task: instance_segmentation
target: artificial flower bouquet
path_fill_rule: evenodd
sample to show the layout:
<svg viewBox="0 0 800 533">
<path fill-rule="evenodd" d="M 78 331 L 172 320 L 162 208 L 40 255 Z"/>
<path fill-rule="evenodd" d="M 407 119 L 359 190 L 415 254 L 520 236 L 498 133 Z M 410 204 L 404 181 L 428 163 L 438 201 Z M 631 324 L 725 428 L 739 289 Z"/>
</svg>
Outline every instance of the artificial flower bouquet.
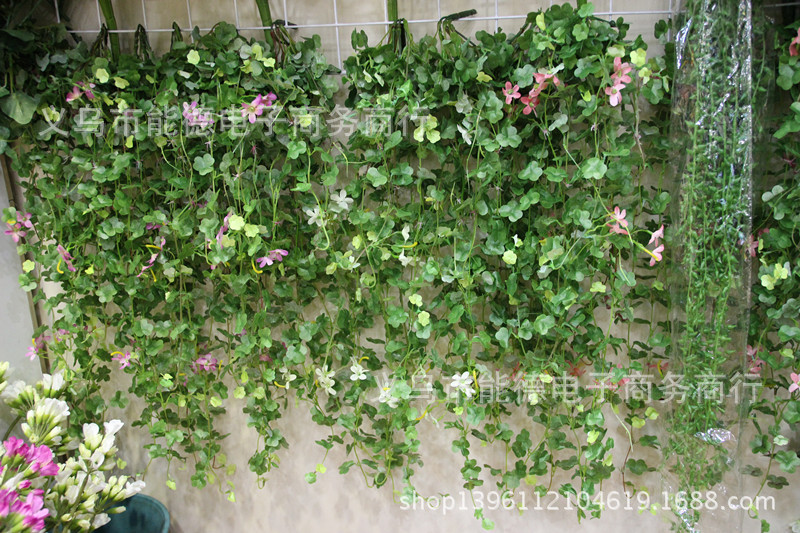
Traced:
<svg viewBox="0 0 800 533">
<path fill-rule="evenodd" d="M 122 512 L 119 503 L 144 488 L 144 482 L 131 480 L 128 476 L 106 475 L 120 463 L 116 458 L 115 436 L 124 424 L 118 420 L 105 421 L 102 430 L 96 423 L 87 423 L 77 428 L 70 428 L 69 383 L 62 373 L 46 374 L 33 387 L 19 380 L 9 384 L 6 377 L 9 362 L 0 362 L 0 397 L 17 418 L 0 443 L 0 533 L 8 533 L 92 531 L 108 522 L 108 514 Z M 19 421 L 20 426 L 24 439 L 9 435 Z"/>
</svg>

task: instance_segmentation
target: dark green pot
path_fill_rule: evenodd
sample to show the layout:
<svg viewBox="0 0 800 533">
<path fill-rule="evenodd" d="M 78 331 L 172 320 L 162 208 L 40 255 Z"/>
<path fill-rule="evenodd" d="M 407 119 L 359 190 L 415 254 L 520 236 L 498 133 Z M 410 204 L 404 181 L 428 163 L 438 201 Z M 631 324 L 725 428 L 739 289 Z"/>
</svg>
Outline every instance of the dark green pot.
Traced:
<svg viewBox="0 0 800 533">
<path fill-rule="evenodd" d="M 121 503 L 127 508 L 123 513 L 110 515 L 110 522 L 95 531 L 98 533 L 168 533 L 170 524 L 170 516 L 165 506 L 157 500 L 149 496 L 141 494 L 137 494 Z"/>
</svg>

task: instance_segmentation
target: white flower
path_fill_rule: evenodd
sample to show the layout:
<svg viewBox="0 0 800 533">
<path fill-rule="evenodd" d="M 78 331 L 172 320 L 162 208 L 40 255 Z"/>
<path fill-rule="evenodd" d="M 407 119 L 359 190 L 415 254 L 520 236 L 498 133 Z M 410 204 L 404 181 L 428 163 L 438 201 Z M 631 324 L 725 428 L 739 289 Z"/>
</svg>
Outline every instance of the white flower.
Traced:
<svg viewBox="0 0 800 533">
<path fill-rule="evenodd" d="M 290 371 L 287 367 L 281 367 L 280 372 L 284 381 L 286 389 L 289 389 L 291 385 L 291 382 L 295 380 L 298 377 Z"/>
<path fill-rule="evenodd" d="M 461 374 L 456 374 L 452 376 L 450 386 L 457 391 L 463 392 L 465 396 L 469 399 L 473 395 L 475 391 L 471 385 L 473 383 L 473 379 L 470 377 L 469 372 L 464 372 Z"/>
<path fill-rule="evenodd" d="M 410 236 L 410 229 L 409 225 L 405 225 L 402 230 L 401 232 L 402 236 L 403 234 L 404 242 L 406 242 L 409 240 Z"/>
<path fill-rule="evenodd" d="M 398 258 L 401 263 L 404 267 L 409 265 L 410 264 L 414 264 L 416 261 L 416 257 L 408 257 L 405 255 L 405 251 L 403 250 Z"/>
<path fill-rule="evenodd" d="M 519 239 L 517 234 L 516 233 L 513 237 L 515 247 L 519 247 L 522 246 L 523 242 L 521 239 Z"/>
<path fill-rule="evenodd" d="M 335 381 L 333 377 L 335 373 L 334 371 L 328 371 L 327 365 L 324 365 L 321 369 L 317 368 L 315 371 L 317 378 L 318 385 L 330 395 L 334 395 L 336 393 L 333 387 L 335 385 Z"/>
<path fill-rule="evenodd" d="M 366 376 L 365 369 L 357 362 L 353 360 L 353 364 L 350 368 L 351 372 L 350 380 L 354 381 L 365 380 L 367 379 L 367 374 Z"/>
<path fill-rule="evenodd" d="M 26 387 L 26 382 L 19 380 L 12 382 L 0 395 L 0 398 L 7 402 L 15 399 L 19 396 Z"/>
<path fill-rule="evenodd" d="M 354 202 L 353 199 L 347 197 L 346 191 L 343 189 L 337 194 L 332 194 L 331 199 L 333 203 L 330 209 L 336 213 L 349 210 L 352 203 Z"/>
<path fill-rule="evenodd" d="M 85 423 L 83 426 L 84 441 L 86 446 L 89 450 L 94 450 L 99 447 L 102 442 L 103 438 L 99 433 L 99 428 L 97 424 L 93 423 Z"/>
<path fill-rule="evenodd" d="M 110 520 L 109 516 L 105 513 L 100 513 L 93 518 L 91 530 L 94 530 L 108 523 Z"/>
<path fill-rule="evenodd" d="M 114 435 L 124 426 L 123 422 L 117 419 L 115 419 L 108 422 L 105 422 L 104 425 L 106 436 Z"/>
<path fill-rule="evenodd" d="M 140 492 L 145 486 L 145 482 L 140 480 L 129 482 L 125 486 L 125 498 L 130 497 Z"/>
<path fill-rule="evenodd" d="M 319 206 L 317 206 L 312 209 L 310 208 L 304 208 L 303 210 L 309 218 L 308 224 L 312 225 L 316 224 L 317 226 L 322 227 L 325 223 L 324 218 L 324 214 L 320 210 Z"/>
<path fill-rule="evenodd" d="M 384 386 L 378 398 L 379 401 L 386 404 L 393 409 L 397 407 L 399 403 L 399 399 L 392 395 L 392 388 L 389 386 Z"/>
<path fill-rule="evenodd" d="M 36 420 L 47 421 L 54 425 L 66 420 L 70 413 L 68 405 L 65 401 L 53 398 L 44 398 L 36 403 L 33 410 L 28 412 L 28 423 L 33 424 L 32 418 Z"/>
<path fill-rule="evenodd" d="M 48 396 L 51 396 L 62 389 L 65 383 L 65 381 L 62 373 L 60 372 L 54 375 L 46 374 L 42 376 L 41 384 L 43 392 Z"/>
</svg>

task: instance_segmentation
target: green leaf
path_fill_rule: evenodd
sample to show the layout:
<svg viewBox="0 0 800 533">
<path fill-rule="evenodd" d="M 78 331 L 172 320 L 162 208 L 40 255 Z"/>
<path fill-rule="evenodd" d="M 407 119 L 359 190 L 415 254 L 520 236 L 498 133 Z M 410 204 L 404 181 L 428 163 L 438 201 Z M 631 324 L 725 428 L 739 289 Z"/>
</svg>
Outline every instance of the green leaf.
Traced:
<svg viewBox="0 0 800 533">
<path fill-rule="evenodd" d="M 632 472 L 637 475 L 641 475 L 648 470 L 647 464 L 644 460 L 640 459 L 629 459 L 626 464 L 627 468 Z"/>
<path fill-rule="evenodd" d="M 95 72 L 95 77 L 99 83 L 105 83 L 109 81 L 110 76 L 109 74 L 105 68 L 98 68 Z"/>
<path fill-rule="evenodd" d="M 543 169 L 539 165 L 537 161 L 532 161 L 520 172 L 519 177 L 520 179 L 528 181 L 537 181 L 543 173 Z"/>
<path fill-rule="evenodd" d="M 502 327 L 496 332 L 495 337 L 503 348 L 508 348 L 509 344 L 509 338 L 510 336 L 508 328 Z"/>
<path fill-rule="evenodd" d="M 554 327 L 556 322 L 554 317 L 550 315 L 538 315 L 534 321 L 533 326 L 536 332 L 544 336 Z"/>
<path fill-rule="evenodd" d="M 370 167 L 367 172 L 366 176 L 374 188 L 377 188 L 387 183 L 388 181 L 388 176 L 383 168 Z"/>
<path fill-rule="evenodd" d="M 287 157 L 290 159 L 296 159 L 302 154 L 306 153 L 307 150 L 307 146 L 305 142 L 301 140 L 293 140 L 288 142 L 287 149 Z"/>
<path fill-rule="evenodd" d="M 800 422 L 800 401 L 791 400 L 793 401 L 789 401 L 783 413 L 783 419 L 790 424 L 794 424 Z"/>
<path fill-rule="evenodd" d="M 600 179 L 604 177 L 608 169 L 608 168 L 602 160 L 598 158 L 590 158 L 581 165 L 581 171 L 584 177 L 591 179 Z"/>
<path fill-rule="evenodd" d="M 627 271 L 620 267 L 616 274 L 619 279 L 623 281 L 627 285 L 633 288 L 636 284 L 635 277 L 635 273 Z"/>
<path fill-rule="evenodd" d="M 788 450 L 781 450 L 774 455 L 782 471 L 789 473 L 794 473 L 797 467 L 800 466 L 800 458 L 798 457 L 796 452 Z"/>
<path fill-rule="evenodd" d="M 3 98 L 0 102 L 0 109 L 8 116 L 16 122 L 22 125 L 28 124 L 32 119 L 38 105 L 38 96 L 33 98 L 24 93 L 17 91 L 10 95 Z"/>
<path fill-rule="evenodd" d="M 418 314 L 417 320 L 421 326 L 425 327 L 426 326 L 430 324 L 430 315 L 427 311 L 423 311 Z"/>
<path fill-rule="evenodd" d="M 206 175 L 210 173 L 214 170 L 214 165 L 215 161 L 214 157 L 210 154 L 207 153 L 202 156 L 195 156 L 194 161 L 193 168 L 202 176 Z"/>
<path fill-rule="evenodd" d="M 200 59 L 200 58 L 199 54 L 197 50 L 191 50 L 187 55 L 187 59 L 186 57 L 187 62 L 193 65 L 197 65 L 199 63 Z"/>
<path fill-rule="evenodd" d="M 514 265 L 517 261 L 517 257 L 516 253 L 512 250 L 506 250 L 503 255 L 502 258 L 505 263 L 509 265 Z"/>
<path fill-rule="evenodd" d="M 245 226 L 245 222 L 243 218 L 239 215 L 233 215 L 228 219 L 229 228 L 233 231 L 239 231 Z"/>
</svg>

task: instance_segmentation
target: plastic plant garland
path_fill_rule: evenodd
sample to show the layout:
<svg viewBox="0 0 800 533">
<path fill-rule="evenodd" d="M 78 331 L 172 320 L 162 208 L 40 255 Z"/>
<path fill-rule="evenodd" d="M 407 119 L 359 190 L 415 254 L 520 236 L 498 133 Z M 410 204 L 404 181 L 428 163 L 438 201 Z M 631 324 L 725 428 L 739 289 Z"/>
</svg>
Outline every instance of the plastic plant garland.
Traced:
<svg viewBox="0 0 800 533">
<path fill-rule="evenodd" d="M 669 111 L 670 57 L 649 57 L 643 40 L 626 41 L 626 24 L 595 18 L 590 3 L 532 13 L 518 33 L 464 37 L 445 19 L 437 36 L 414 40 L 400 20 L 387 41 L 370 47 L 362 33 L 353 33 L 354 56 L 345 60 L 346 108 L 333 106 L 333 70 L 319 53 L 319 38 L 293 44 L 279 27 L 269 43 L 246 41 L 225 23 L 190 46 L 177 39 L 164 57 L 122 55 L 118 62 L 90 55 L 85 46 L 50 56 L 42 74 L 27 79 L 42 103 L 20 149 L 9 153 L 26 189 L 26 211 L 7 211 L 9 234 L 31 258 L 20 281 L 54 316 L 53 328 L 68 334 L 38 331 L 31 354 L 44 349 L 80 374 L 92 391 L 116 373 L 130 374 L 130 392 L 146 402 L 138 424 L 149 428 L 151 456 L 194 461 L 193 485 L 219 482 L 233 500 L 233 487 L 224 484 L 225 464 L 215 421 L 229 409 L 241 408 L 261 438 L 248 466 L 261 477 L 277 464 L 278 452 L 288 444 L 275 424 L 290 400 L 307 401 L 313 420 L 331 430 L 321 447 L 343 446 L 348 456 L 338 471 L 358 470 L 376 488 L 389 483 L 405 499 L 417 497 L 412 475 L 420 462 L 419 424 L 438 424 L 453 435 L 453 449 L 463 456 L 464 487 L 473 491 L 489 477 L 510 500 L 521 489 L 573 495 L 579 516 L 598 515 L 602 507 L 593 499 L 619 470 L 626 491 L 640 488 L 659 465 L 647 463 L 638 451 L 660 446 L 651 431 L 667 387 L 640 376 L 661 377 L 668 371 L 669 323 L 655 318 L 671 306 L 663 264 L 670 256 L 669 194 L 661 186 Z M 83 416 L 127 402 L 120 392 L 111 399 L 87 395 Z M 505 453 L 505 464 L 483 466 L 476 441 Z M 608 418 L 616 418 L 627 431 L 621 444 L 608 433 Z M 47 298 L 36 288 L 41 280 L 55 281 L 64 291 Z M 627 450 L 623 464 L 615 464 L 611 451 L 622 444 Z M 525 428 L 510 423 L 516 412 L 527 415 Z M 323 454 L 310 482 L 326 470 Z"/>
<path fill-rule="evenodd" d="M 674 284 L 679 311 L 674 361 L 682 372 L 690 400 L 677 405 L 671 421 L 669 445 L 676 458 L 672 463 L 680 490 L 708 490 L 721 482 L 729 467 L 729 442 L 738 439 L 738 411 L 717 398 L 706 384 L 713 375 L 729 378 L 742 369 L 750 289 L 750 255 L 745 252 L 744 236 L 751 235 L 751 188 L 753 124 L 751 60 L 753 55 L 750 3 L 724 0 L 687 2 L 678 25 L 676 88 L 675 93 L 676 151 L 685 155 L 679 168 L 680 194 L 676 249 L 680 270 Z M 698 515 L 690 512 L 684 516 L 684 527 L 693 529 Z"/>
</svg>

